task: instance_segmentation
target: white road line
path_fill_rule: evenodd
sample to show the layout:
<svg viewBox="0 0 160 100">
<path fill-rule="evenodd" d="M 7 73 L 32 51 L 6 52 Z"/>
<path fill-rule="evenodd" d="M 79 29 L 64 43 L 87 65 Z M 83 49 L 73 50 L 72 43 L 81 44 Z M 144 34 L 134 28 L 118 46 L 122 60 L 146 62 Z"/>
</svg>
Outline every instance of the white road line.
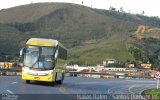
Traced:
<svg viewBox="0 0 160 100">
<path fill-rule="evenodd" d="M 151 84 L 153 85 L 146 86 L 148 87 L 144 89 L 139 92 L 139 94 L 142 94 L 143 91 L 154 88 L 155 85 Z"/>
<path fill-rule="evenodd" d="M 111 93 L 111 90 L 117 87 L 114 87 L 110 88 L 109 87 L 108 92 L 109 94 L 114 92 L 113 90 Z"/>
<path fill-rule="evenodd" d="M 137 92 L 139 94 L 143 93 L 141 92 L 148 89 L 153 88 L 152 84 L 150 85 L 145 86 L 141 85 L 133 85 L 129 87 L 129 92 L 133 94 L 135 94 Z"/>
<path fill-rule="evenodd" d="M 11 94 L 14 94 L 12 91 L 8 90 L 5 90 Z"/>
<path fill-rule="evenodd" d="M 18 82 L 13 82 L 10 84 L 16 84 Z"/>
<path fill-rule="evenodd" d="M 133 85 L 129 87 L 129 91 L 132 95 L 133 94 L 135 93 L 131 91 L 131 89 L 137 86 L 140 86 L 138 85 Z"/>
</svg>

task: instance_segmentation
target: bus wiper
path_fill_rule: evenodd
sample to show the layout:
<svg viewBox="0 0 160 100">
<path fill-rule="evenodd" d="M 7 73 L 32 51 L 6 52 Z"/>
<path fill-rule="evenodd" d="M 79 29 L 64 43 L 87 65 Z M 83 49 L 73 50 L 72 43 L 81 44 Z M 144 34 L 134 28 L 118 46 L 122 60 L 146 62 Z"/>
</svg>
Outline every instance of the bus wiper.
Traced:
<svg viewBox="0 0 160 100">
<path fill-rule="evenodd" d="M 37 60 L 36 60 L 34 64 L 33 62 L 33 65 L 29 68 L 33 68 L 35 64 L 39 61 L 40 55 L 38 52 Z M 38 66 L 39 68 L 39 65 Z"/>
<path fill-rule="evenodd" d="M 30 69 L 35 68 L 33 66 L 35 65 L 30 66 L 26 65 L 23 65 L 29 68 Z"/>
<path fill-rule="evenodd" d="M 28 68 L 33 68 L 35 64 L 39 61 L 39 56 L 38 59 L 34 62 L 32 66 Z"/>
<path fill-rule="evenodd" d="M 31 67 L 27 65 L 23 65 L 25 66 L 30 68 Z"/>
</svg>

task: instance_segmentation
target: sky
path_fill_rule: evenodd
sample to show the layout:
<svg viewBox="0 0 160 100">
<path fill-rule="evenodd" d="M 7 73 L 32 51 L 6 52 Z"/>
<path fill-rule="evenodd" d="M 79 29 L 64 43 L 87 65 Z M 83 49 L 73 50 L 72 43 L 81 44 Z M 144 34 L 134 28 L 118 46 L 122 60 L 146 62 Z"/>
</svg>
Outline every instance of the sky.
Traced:
<svg viewBox="0 0 160 100">
<path fill-rule="evenodd" d="M 5 0 L 0 0 L 0 9 L 4 9 L 12 7 L 26 4 L 42 2 L 64 2 L 71 3 L 82 4 L 82 1 L 83 1 L 83 5 L 91 7 L 92 5 L 92 8 L 104 9 L 108 10 L 110 8 L 108 7 L 113 7 L 117 9 L 117 10 L 121 8 L 122 6 L 125 12 L 129 12 L 135 14 L 142 14 L 143 10 L 145 13 L 144 15 L 151 16 L 159 16 L 160 18 L 160 0 Z"/>
</svg>

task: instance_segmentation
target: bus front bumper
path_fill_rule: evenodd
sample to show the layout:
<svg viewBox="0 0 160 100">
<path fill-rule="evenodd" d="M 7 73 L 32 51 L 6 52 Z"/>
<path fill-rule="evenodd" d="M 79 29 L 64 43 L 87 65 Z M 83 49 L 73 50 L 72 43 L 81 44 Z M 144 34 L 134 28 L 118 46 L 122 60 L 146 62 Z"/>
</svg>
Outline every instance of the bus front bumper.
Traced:
<svg viewBox="0 0 160 100">
<path fill-rule="evenodd" d="M 22 72 L 22 80 L 28 80 L 39 81 L 50 82 L 54 82 L 55 78 L 55 75 L 54 74 L 46 75 L 32 75 Z"/>
</svg>

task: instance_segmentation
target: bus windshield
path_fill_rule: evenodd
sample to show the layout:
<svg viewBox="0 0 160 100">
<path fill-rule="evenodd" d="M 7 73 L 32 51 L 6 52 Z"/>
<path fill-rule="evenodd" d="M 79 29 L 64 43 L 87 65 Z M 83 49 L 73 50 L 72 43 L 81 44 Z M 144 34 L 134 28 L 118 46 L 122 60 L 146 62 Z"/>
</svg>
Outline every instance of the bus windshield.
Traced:
<svg viewBox="0 0 160 100">
<path fill-rule="evenodd" d="M 54 61 L 53 56 L 56 50 L 54 46 L 54 48 L 52 47 L 44 47 L 32 46 L 28 46 L 26 50 L 26 54 L 24 56 L 24 66 L 27 67 L 35 69 L 50 69 L 54 68 L 54 63 L 55 65 Z"/>
</svg>

